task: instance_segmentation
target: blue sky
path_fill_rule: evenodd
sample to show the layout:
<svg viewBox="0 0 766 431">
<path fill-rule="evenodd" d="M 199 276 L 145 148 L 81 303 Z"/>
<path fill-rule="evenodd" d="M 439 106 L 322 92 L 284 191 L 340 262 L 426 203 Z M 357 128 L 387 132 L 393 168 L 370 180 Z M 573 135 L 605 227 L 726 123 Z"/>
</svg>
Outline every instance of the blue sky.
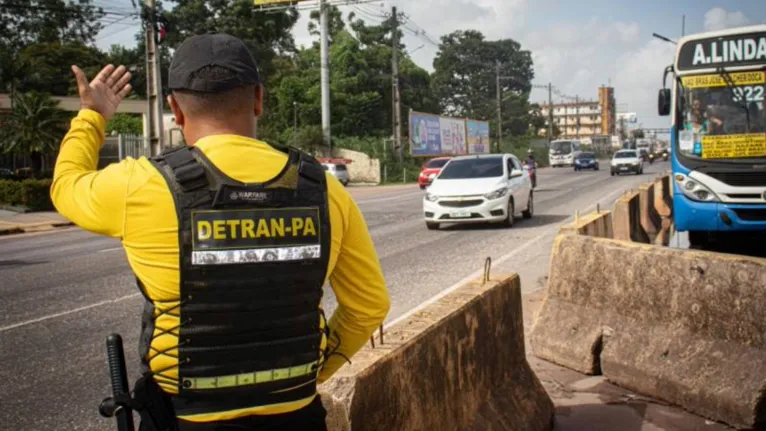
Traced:
<svg viewBox="0 0 766 431">
<path fill-rule="evenodd" d="M 668 118 L 656 117 L 656 94 L 660 85 L 663 67 L 672 62 L 675 46 L 652 38 L 653 31 L 676 40 L 681 35 L 682 15 L 686 16 L 686 34 L 737 26 L 766 23 L 766 0 L 646 0 L 642 1 L 604 0 L 381 0 L 343 8 L 345 14 L 352 11 L 370 22 L 380 21 L 393 5 L 410 18 L 405 40 L 413 58 L 421 67 L 431 70 L 436 47 L 423 36 L 415 36 L 414 31 L 424 30 L 430 39 L 437 42 L 440 36 L 459 29 L 479 29 L 490 39 L 513 38 L 532 51 L 535 64 L 535 84 L 546 84 L 550 82 L 564 94 L 595 99 L 599 85 L 613 84 L 619 111 L 636 112 L 644 127 L 666 127 Z M 120 32 L 108 38 L 104 31 L 97 40 L 98 46 L 105 47 L 112 43 L 134 45 L 133 37 L 138 25 L 122 22 L 111 27 L 109 32 Z M 308 18 L 306 13 L 293 31 L 298 44 L 310 44 L 312 40 L 306 29 Z M 95 0 L 109 8 L 124 1 L 129 9 L 129 0 Z M 547 97 L 547 92 L 534 90 L 531 99 L 542 103 Z"/>
</svg>

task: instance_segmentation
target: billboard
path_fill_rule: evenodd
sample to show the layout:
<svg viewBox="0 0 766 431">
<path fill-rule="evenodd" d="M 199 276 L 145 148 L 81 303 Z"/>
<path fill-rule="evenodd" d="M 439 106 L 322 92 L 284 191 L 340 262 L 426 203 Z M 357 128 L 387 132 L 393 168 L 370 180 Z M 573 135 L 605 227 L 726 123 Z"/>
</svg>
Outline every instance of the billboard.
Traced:
<svg viewBox="0 0 766 431">
<path fill-rule="evenodd" d="M 410 117 L 410 150 L 412 155 L 417 156 L 436 156 L 441 154 L 441 132 L 440 117 L 435 115 L 411 112 Z"/>
<path fill-rule="evenodd" d="M 489 123 L 471 120 L 467 120 L 466 123 L 468 153 L 473 154 L 486 154 L 490 153 L 490 136 Z"/>
<path fill-rule="evenodd" d="M 466 154 L 466 121 L 462 119 L 440 117 L 441 141 L 441 154 L 458 155 L 462 155 Z"/>
<path fill-rule="evenodd" d="M 444 155 L 460 155 L 490 152 L 489 137 L 489 124 L 485 122 L 480 122 L 458 118 L 442 117 L 436 115 L 411 111 L 410 116 L 410 151 L 413 156 L 421 156 L 432 157 Z"/>
</svg>

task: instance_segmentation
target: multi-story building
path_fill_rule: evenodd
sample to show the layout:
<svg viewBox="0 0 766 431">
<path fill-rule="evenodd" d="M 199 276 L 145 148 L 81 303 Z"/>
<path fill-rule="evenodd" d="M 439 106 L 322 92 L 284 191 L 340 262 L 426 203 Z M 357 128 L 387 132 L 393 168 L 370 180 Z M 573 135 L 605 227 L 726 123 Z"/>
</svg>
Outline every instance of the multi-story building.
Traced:
<svg viewBox="0 0 766 431">
<path fill-rule="evenodd" d="M 602 86 L 599 90 L 598 100 L 578 100 L 574 102 L 553 104 L 553 122 L 561 132 L 559 139 L 576 139 L 594 136 L 614 135 L 616 131 L 616 107 L 614 95 L 614 88 Z M 541 112 L 544 117 L 548 118 L 550 106 L 546 104 L 541 106 Z M 541 131 L 543 135 L 546 131 Z"/>
</svg>

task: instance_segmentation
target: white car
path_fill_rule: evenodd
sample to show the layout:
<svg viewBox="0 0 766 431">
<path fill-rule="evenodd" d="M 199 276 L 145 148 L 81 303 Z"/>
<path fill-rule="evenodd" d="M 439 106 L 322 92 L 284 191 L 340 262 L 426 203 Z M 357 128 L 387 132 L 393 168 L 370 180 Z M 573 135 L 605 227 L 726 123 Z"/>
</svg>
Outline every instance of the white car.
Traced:
<svg viewBox="0 0 766 431">
<path fill-rule="evenodd" d="M 429 230 L 439 229 L 441 223 L 465 223 L 502 222 L 508 227 L 513 226 L 516 215 L 521 215 L 525 218 L 532 217 L 534 209 L 532 184 L 528 172 L 522 168 L 521 161 L 511 154 L 492 154 L 455 157 L 448 162 L 429 187 L 423 201 L 424 219 Z"/>
<path fill-rule="evenodd" d="M 627 150 L 621 150 L 615 153 L 611 161 L 610 171 L 612 176 L 621 174 L 622 173 L 634 173 L 638 175 L 643 174 L 644 162 L 641 158 L 638 150 L 629 149 Z"/>
</svg>

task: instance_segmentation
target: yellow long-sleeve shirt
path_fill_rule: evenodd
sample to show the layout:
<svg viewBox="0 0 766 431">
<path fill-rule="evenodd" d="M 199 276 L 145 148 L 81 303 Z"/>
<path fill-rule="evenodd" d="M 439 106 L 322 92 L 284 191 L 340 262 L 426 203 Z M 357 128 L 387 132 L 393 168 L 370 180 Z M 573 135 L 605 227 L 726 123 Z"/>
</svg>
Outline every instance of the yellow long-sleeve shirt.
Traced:
<svg viewBox="0 0 766 431">
<path fill-rule="evenodd" d="M 72 121 L 70 130 L 64 139 L 55 168 L 51 196 L 56 209 L 64 216 L 82 228 L 92 232 L 121 239 L 130 265 L 157 308 L 166 309 L 176 304 L 180 294 L 178 225 L 173 198 L 163 177 L 147 159 L 127 159 L 97 171 L 99 152 L 104 140 L 105 119 L 96 112 L 83 109 Z M 363 216 L 348 192 L 334 177 L 328 175 L 329 210 L 332 235 L 331 250 L 327 275 L 339 305 L 328 322 L 333 334 L 328 341 L 330 348 L 350 358 L 363 346 L 388 313 L 390 303 L 379 261 Z M 262 142 L 241 136 L 219 135 L 200 139 L 195 145 L 221 170 L 238 181 L 250 183 L 264 182 L 276 176 L 287 162 L 287 155 Z M 201 421 L 220 420 L 251 414 L 277 414 L 299 409 L 312 401 L 308 399 L 295 402 L 249 409 L 218 415 L 187 419 Z M 342 366 L 344 359 L 339 355 L 332 355 L 320 373 L 318 381 L 323 382 Z M 155 370 L 166 367 L 170 359 L 166 356 L 152 360 L 150 367 Z M 177 371 L 173 371 L 166 384 L 177 378 Z M 178 340 L 167 339 L 164 343 L 174 343 Z M 172 391 L 172 385 L 162 385 Z M 165 322 L 168 326 L 178 322 Z"/>
</svg>

